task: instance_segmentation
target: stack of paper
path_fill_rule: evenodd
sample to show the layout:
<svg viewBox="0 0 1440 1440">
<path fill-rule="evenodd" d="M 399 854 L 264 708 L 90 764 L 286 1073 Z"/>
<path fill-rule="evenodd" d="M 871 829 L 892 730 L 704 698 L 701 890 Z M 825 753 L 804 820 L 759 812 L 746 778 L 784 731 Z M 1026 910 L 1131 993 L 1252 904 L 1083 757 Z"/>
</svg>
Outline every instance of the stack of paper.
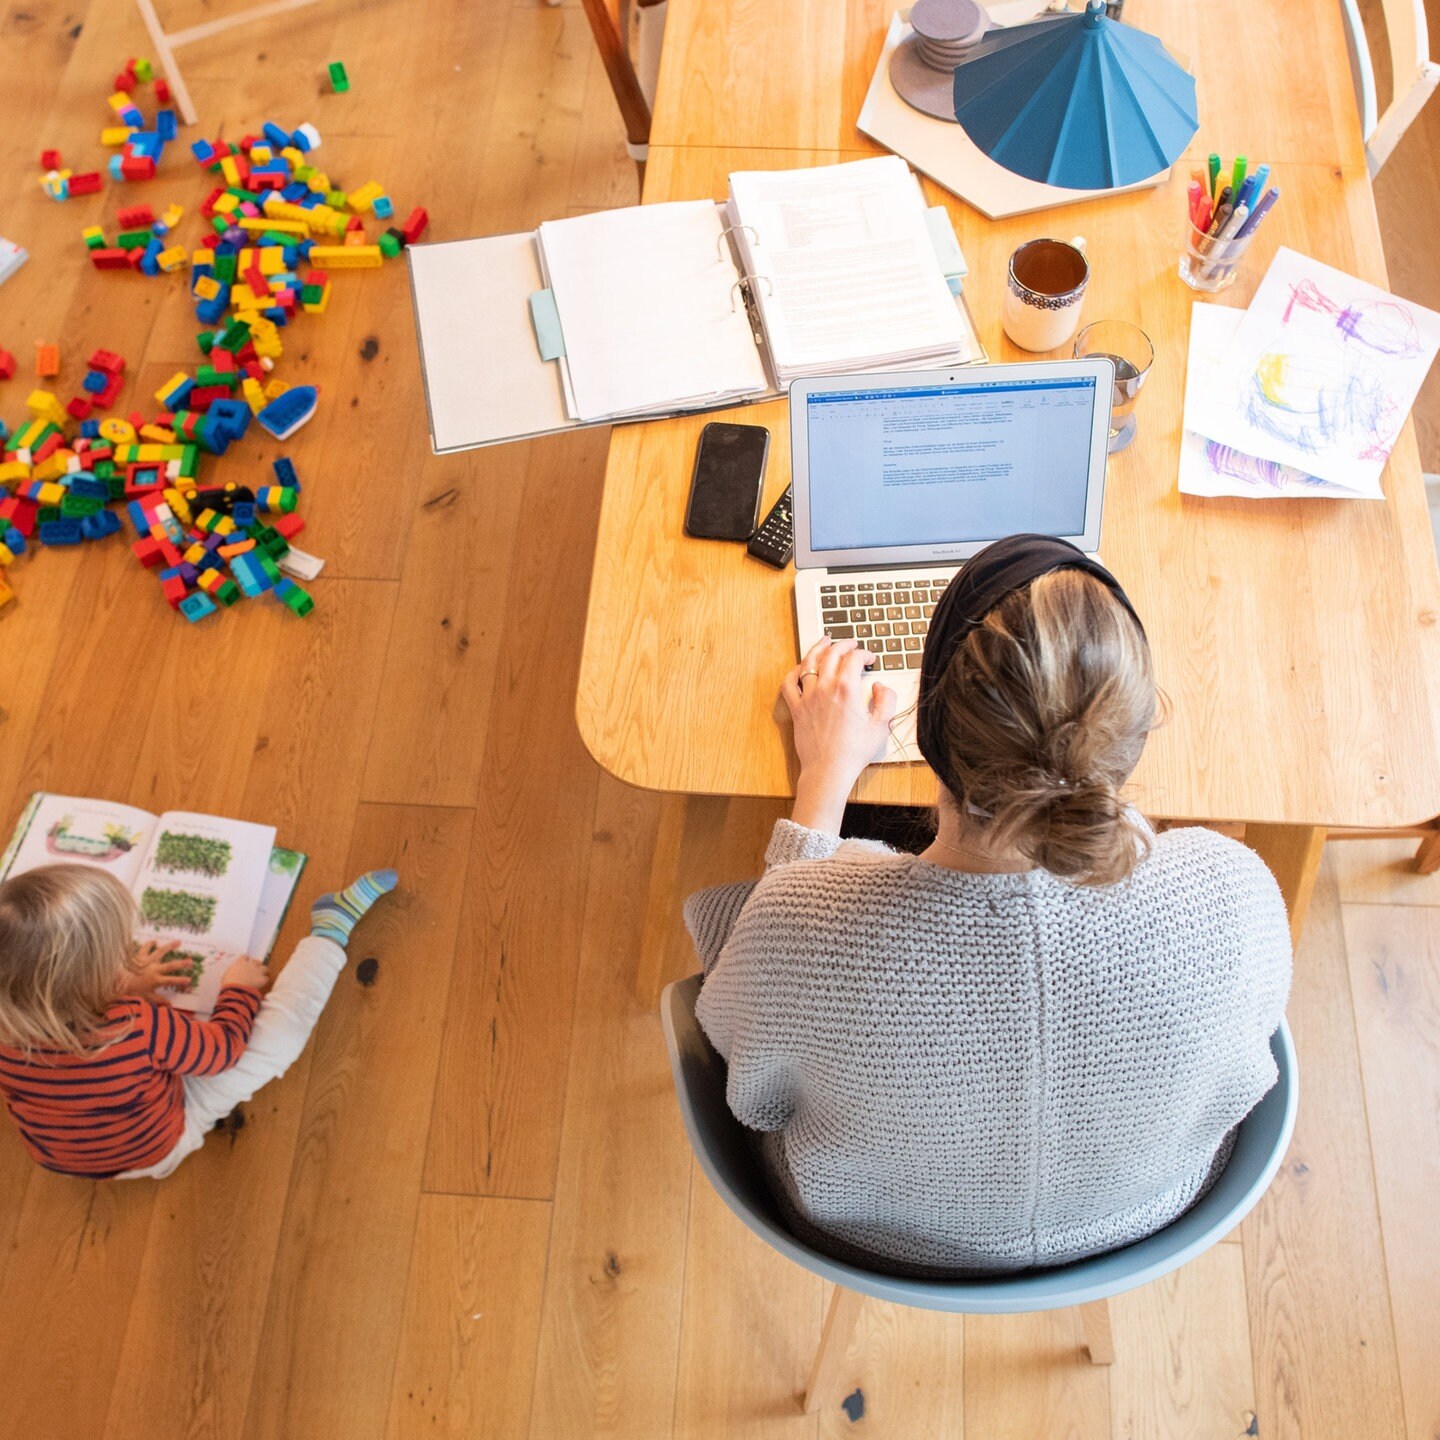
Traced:
<svg viewBox="0 0 1440 1440">
<path fill-rule="evenodd" d="M 734 173 L 730 178 L 730 221 L 768 343 L 772 367 L 782 388 L 798 377 L 937 363 L 963 363 L 976 359 L 973 332 L 965 325 L 937 264 L 918 181 L 901 159 L 888 157 L 810 169 Z"/>
<path fill-rule="evenodd" d="M 1181 492 L 1205 496 L 1382 498 L 1380 476 L 1440 343 L 1440 316 L 1286 248 L 1280 249 L 1246 312 L 1198 303 L 1193 306 L 1180 475 Z"/>
<path fill-rule="evenodd" d="M 767 390 L 768 382 L 737 286 L 739 279 L 715 203 L 705 200 L 621 209 L 541 224 L 538 233 L 541 267 L 560 314 L 566 352 L 560 364 L 566 407 L 572 419 L 592 422 L 722 404 Z"/>
</svg>

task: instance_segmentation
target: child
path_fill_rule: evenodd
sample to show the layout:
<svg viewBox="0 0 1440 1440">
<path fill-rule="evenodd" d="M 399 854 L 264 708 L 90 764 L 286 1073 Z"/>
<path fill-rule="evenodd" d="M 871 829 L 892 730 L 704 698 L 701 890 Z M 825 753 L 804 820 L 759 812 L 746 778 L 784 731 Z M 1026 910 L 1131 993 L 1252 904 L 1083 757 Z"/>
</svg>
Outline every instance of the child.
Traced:
<svg viewBox="0 0 1440 1440">
<path fill-rule="evenodd" d="M 209 1129 L 271 1079 L 278 1078 L 301 1053 L 344 964 L 351 930 L 372 904 L 398 882 L 394 870 L 370 871 L 337 895 L 321 895 L 312 908 L 312 926 L 270 988 L 271 972 L 256 959 L 239 958 L 226 969 L 212 1017 L 205 1021 L 153 998 L 158 987 L 185 983 L 186 963 L 167 958 L 174 946 L 162 942 L 134 945 L 134 900 L 113 876 L 87 866 L 55 865 L 35 869 L 0 883 L 0 1090 L 33 1158 L 50 1170 L 90 1178 L 163 1178 L 203 1143 Z"/>
</svg>

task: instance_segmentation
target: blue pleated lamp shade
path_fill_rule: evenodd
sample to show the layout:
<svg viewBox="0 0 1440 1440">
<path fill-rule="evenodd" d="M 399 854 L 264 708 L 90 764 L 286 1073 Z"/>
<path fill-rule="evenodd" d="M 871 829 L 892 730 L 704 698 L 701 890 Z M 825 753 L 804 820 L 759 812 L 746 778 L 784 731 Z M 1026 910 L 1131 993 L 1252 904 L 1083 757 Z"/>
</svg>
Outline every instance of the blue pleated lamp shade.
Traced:
<svg viewBox="0 0 1440 1440">
<path fill-rule="evenodd" d="M 955 114 L 972 141 L 1001 166 L 1028 179 L 1073 189 L 1106 189 L 1134 184 L 1159 173 L 1180 156 L 1198 128 L 1195 79 L 1176 62 L 1156 37 L 1106 17 L 1101 0 L 1092 0 L 1087 12 L 992 31 L 954 73 Z"/>
</svg>

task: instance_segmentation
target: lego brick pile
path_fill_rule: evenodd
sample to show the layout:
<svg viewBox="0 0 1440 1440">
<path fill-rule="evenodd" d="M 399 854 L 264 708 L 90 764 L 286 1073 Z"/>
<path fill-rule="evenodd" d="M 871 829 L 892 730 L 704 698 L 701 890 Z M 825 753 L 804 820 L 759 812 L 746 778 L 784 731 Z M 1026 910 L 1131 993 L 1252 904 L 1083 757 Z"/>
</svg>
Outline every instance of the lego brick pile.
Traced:
<svg viewBox="0 0 1440 1440">
<path fill-rule="evenodd" d="M 95 267 L 155 277 L 188 271 L 199 331 L 200 363 L 171 377 L 155 393 L 157 413 L 97 418 L 115 407 L 123 382 L 125 360 L 103 349 L 92 356 L 81 391 L 65 405 L 49 390 L 36 390 L 26 402 L 30 418 L 10 436 L 0 421 L 0 565 L 8 565 L 32 543 L 74 546 L 120 530 L 122 512 L 135 530 L 134 552 L 141 563 L 156 571 L 166 600 L 193 622 L 244 596 L 270 594 L 301 615 L 314 601 L 280 569 L 303 522 L 293 513 L 301 487 L 287 458 L 274 462 L 275 484 L 205 483 L 200 472 L 205 457 L 218 457 L 254 423 L 282 441 L 314 415 L 319 395 L 313 386 L 289 386 L 273 374 L 284 353 L 282 334 L 298 313 L 324 314 L 330 298 L 330 271 L 381 266 L 424 232 L 428 216 L 418 208 L 371 240 L 365 220 L 393 221 L 393 202 L 378 181 L 347 193 L 312 162 L 321 137 L 309 123 L 290 131 L 268 121 L 260 132 L 232 142 L 199 140 L 190 149 L 212 186 L 198 209 L 207 229 L 192 252 L 176 235 L 185 211 L 177 204 L 124 206 L 113 245 L 99 226 L 84 227 L 82 237 Z M 150 179 L 175 126 L 163 109 L 149 131 L 132 93 L 153 75 L 145 61 L 130 61 L 110 101 L 121 124 L 102 133 L 102 140 L 125 147 L 109 166 L 114 177 L 129 180 Z M 76 194 L 75 175 L 61 169 L 57 152 L 44 153 L 46 190 Z M 52 379 L 59 371 L 55 345 L 37 345 L 37 376 Z M 0 381 L 15 374 L 15 357 L 0 349 Z M 0 608 L 14 597 L 0 571 Z"/>
</svg>

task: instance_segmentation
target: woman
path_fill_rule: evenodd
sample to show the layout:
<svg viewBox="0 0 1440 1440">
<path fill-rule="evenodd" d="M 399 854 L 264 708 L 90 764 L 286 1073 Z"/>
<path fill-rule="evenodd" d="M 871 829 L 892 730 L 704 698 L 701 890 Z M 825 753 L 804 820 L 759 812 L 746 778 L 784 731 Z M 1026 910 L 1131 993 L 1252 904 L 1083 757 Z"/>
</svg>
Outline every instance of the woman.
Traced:
<svg viewBox="0 0 1440 1440">
<path fill-rule="evenodd" d="M 820 642 L 783 681 L 801 767 L 792 819 L 778 822 L 759 883 L 702 892 L 687 904 L 687 919 L 706 973 L 697 1016 L 729 1067 L 728 1100 L 739 1120 L 757 1131 L 771 1183 L 796 1232 L 830 1253 L 892 1274 L 973 1274 L 1061 1264 L 1137 1240 L 1169 1223 L 1202 1195 L 1229 1157 L 1233 1129 L 1276 1079 L 1268 1041 L 1282 1017 L 1290 979 L 1289 926 L 1276 884 L 1254 852 L 1203 828 L 1154 833 L 1119 797 L 1155 721 L 1156 695 L 1143 627 L 1110 572 L 1064 541 L 1019 535 L 990 546 L 961 570 L 932 616 L 921 673 L 917 740 L 939 783 L 938 834 L 918 857 L 837 835 L 846 797 L 894 718 L 894 694 L 864 675 L 869 656 L 852 641 Z"/>
</svg>

